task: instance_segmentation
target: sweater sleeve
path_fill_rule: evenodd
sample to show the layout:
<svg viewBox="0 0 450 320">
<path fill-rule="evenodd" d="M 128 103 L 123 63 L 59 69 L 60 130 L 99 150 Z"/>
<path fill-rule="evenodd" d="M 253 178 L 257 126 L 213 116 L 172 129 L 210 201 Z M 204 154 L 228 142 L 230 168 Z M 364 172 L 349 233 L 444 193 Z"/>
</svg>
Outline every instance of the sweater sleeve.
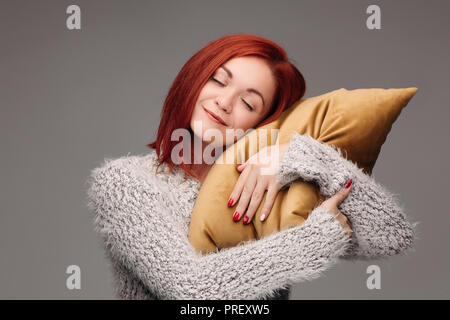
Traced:
<svg viewBox="0 0 450 320">
<path fill-rule="evenodd" d="M 416 238 L 416 229 L 417 222 L 411 225 L 394 195 L 368 175 L 354 163 L 344 157 L 341 149 L 328 145 L 317 140 L 308 135 L 302 135 L 295 133 L 291 137 L 288 151 L 283 157 L 278 173 L 278 179 L 283 186 L 287 186 L 295 180 L 299 179 L 316 184 L 322 194 L 327 198 L 337 193 L 344 185 L 347 179 L 353 179 L 352 190 L 345 200 L 340 204 L 339 209 L 350 221 L 353 230 L 349 250 L 340 258 L 359 258 L 363 259 L 380 258 L 402 253 L 406 253 L 408 249 L 412 249 L 413 243 Z"/>
<path fill-rule="evenodd" d="M 317 278 L 326 270 L 336 263 L 339 258 L 349 247 L 350 239 L 336 219 L 323 208 L 317 207 L 302 225 L 283 230 L 260 239 L 243 242 L 234 247 L 224 249 L 203 255 L 196 252 L 179 225 L 171 218 L 174 208 L 158 186 L 158 180 L 144 175 L 139 163 L 143 161 L 138 155 L 111 160 L 93 170 L 89 179 L 88 198 L 89 209 L 94 215 L 94 228 L 102 236 L 105 245 L 112 257 L 136 275 L 148 289 L 161 299 L 256 299 L 270 297 L 278 288 L 286 289 L 293 283 Z"/>
</svg>

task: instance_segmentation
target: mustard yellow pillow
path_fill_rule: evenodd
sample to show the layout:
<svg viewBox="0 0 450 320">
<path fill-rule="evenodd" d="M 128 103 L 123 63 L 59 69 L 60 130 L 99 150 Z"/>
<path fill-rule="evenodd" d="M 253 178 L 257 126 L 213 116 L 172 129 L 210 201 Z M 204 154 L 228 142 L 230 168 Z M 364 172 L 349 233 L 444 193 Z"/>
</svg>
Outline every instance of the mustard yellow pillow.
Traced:
<svg viewBox="0 0 450 320">
<path fill-rule="evenodd" d="M 347 90 L 343 88 L 314 97 L 302 98 L 284 111 L 278 119 L 249 133 L 227 149 L 215 162 L 203 183 L 194 206 L 189 229 L 189 240 L 197 251 L 204 254 L 220 249 L 234 246 L 243 241 L 260 238 L 280 230 L 303 223 L 307 218 L 309 213 L 324 200 L 317 187 L 312 184 L 298 180 L 291 184 L 289 188 L 280 190 L 276 198 L 271 212 L 264 222 L 260 222 L 259 217 L 265 199 L 266 193 L 250 224 L 235 223 L 232 219 L 235 207 L 229 208 L 227 202 L 239 176 L 239 172 L 235 168 L 237 163 L 242 163 L 264 146 L 275 144 L 289 142 L 291 133 L 307 134 L 317 140 L 340 148 L 346 155 L 348 159 L 354 162 L 368 174 L 371 174 L 382 145 L 401 111 L 418 90 L 414 87 L 397 89 L 383 89 L 379 88 Z M 271 137 L 271 129 L 279 130 L 277 139 Z"/>
</svg>

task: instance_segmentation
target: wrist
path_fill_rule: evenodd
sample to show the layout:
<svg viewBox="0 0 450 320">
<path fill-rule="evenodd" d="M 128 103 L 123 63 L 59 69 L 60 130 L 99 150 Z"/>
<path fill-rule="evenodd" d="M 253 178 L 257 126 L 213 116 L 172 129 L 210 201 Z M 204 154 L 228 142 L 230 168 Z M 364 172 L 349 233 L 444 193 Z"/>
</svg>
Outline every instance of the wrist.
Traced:
<svg viewBox="0 0 450 320">
<path fill-rule="evenodd" d="M 283 186 L 287 185 L 300 178 L 308 182 L 317 182 L 319 185 L 328 180 L 329 172 L 329 162 L 328 165 L 324 161 L 324 157 L 321 153 L 321 146 L 318 141 L 313 141 L 311 137 L 298 134 L 293 134 L 291 138 L 290 142 L 282 146 L 282 150 L 287 150 L 283 155 L 280 166 L 279 175 L 278 179 Z"/>
<path fill-rule="evenodd" d="M 288 142 L 279 145 L 279 158 L 281 163 L 285 155 L 289 150 L 290 143 Z"/>
</svg>

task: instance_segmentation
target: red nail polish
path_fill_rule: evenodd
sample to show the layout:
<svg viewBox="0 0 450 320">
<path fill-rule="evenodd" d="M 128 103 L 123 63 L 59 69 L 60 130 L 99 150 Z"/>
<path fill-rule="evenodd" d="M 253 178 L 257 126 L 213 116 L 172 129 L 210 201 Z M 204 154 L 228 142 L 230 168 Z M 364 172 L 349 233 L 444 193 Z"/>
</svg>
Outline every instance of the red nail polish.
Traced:
<svg viewBox="0 0 450 320">
<path fill-rule="evenodd" d="M 234 200 L 231 198 L 230 198 L 227 205 L 229 206 L 227 207 L 231 207 L 233 204 Z"/>
<path fill-rule="evenodd" d="M 245 216 L 243 222 L 245 224 L 247 224 L 249 219 L 249 217 L 247 216 Z"/>
<path fill-rule="evenodd" d="M 234 221 L 238 221 L 239 219 L 239 213 L 236 211 L 233 217 L 233 219 Z"/>
<path fill-rule="evenodd" d="M 345 185 L 345 188 L 349 188 L 352 184 L 352 180 L 350 179 L 348 180 L 347 181 Z"/>
</svg>

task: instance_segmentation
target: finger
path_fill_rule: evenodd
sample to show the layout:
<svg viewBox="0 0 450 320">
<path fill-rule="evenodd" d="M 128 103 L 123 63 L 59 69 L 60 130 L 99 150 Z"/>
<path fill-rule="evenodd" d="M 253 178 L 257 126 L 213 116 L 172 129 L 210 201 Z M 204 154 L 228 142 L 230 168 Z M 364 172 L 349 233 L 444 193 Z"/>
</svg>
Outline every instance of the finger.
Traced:
<svg viewBox="0 0 450 320">
<path fill-rule="evenodd" d="M 236 169 L 240 172 L 242 172 L 245 168 L 248 163 L 248 160 L 242 164 L 238 164 L 236 167 Z"/>
<path fill-rule="evenodd" d="M 348 226 L 349 224 L 350 229 L 354 230 L 353 229 L 353 227 L 352 223 L 348 217 L 346 215 Z"/>
<path fill-rule="evenodd" d="M 255 188 L 257 180 L 256 175 L 253 171 L 252 173 L 250 173 L 244 184 L 237 207 L 236 206 L 237 217 L 233 216 L 234 220 L 235 221 L 239 221 L 245 212 L 249 203 L 252 194 Z M 251 172 L 251 167 L 248 167 L 247 170 Z"/>
<path fill-rule="evenodd" d="M 343 214 L 341 213 L 343 212 L 338 211 L 336 218 L 341 224 L 345 230 L 353 232 L 352 229 L 349 219 Z"/>
<path fill-rule="evenodd" d="M 250 170 L 244 170 L 239 176 L 237 181 L 230 195 L 228 202 L 228 207 L 231 207 L 238 202 L 239 199 L 244 186 L 248 176 L 250 174 Z"/>
<path fill-rule="evenodd" d="M 333 205 L 337 207 L 343 202 L 350 192 L 352 188 L 352 184 L 351 181 L 353 180 L 348 180 L 345 186 L 338 192 L 334 195 L 328 199 L 332 204 Z"/>
<path fill-rule="evenodd" d="M 264 193 L 266 189 L 266 184 L 261 180 L 263 179 L 258 179 L 254 190 L 251 196 L 251 199 L 243 220 L 244 224 L 246 224 L 250 223 L 258 208 L 261 203 Z"/>
<path fill-rule="evenodd" d="M 279 188 L 277 185 L 271 185 L 273 186 L 269 186 L 266 196 L 265 200 L 264 205 L 261 211 L 260 221 L 264 221 L 269 215 L 272 209 L 276 196 L 281 188 L 281 184 Z"/>
<path fill-rule="evenodd" d="M 257 154 L 252 155 L 254 156 L 249 157 L 249 159 L 242 164 L 237 165 L 236 169 L 239 171 L 241 171 L 245 169 L 248 165 L 250 163 L 253 161 L 255 161 L 255 157 Z"/>
<path fill-rule="evenodd" d="M 353 232 L 351 229 L 347 229 L 346 235 L 351 236 Z"/>
<path fill-rule="evenodd" d="M 347 227 L 345 228 L 347 232 L 348 235 L 351 235 L 353 232 L 350 222 L 348 219 L 348 217 L 345 221 L 345 223 Z"/>
</svg>

